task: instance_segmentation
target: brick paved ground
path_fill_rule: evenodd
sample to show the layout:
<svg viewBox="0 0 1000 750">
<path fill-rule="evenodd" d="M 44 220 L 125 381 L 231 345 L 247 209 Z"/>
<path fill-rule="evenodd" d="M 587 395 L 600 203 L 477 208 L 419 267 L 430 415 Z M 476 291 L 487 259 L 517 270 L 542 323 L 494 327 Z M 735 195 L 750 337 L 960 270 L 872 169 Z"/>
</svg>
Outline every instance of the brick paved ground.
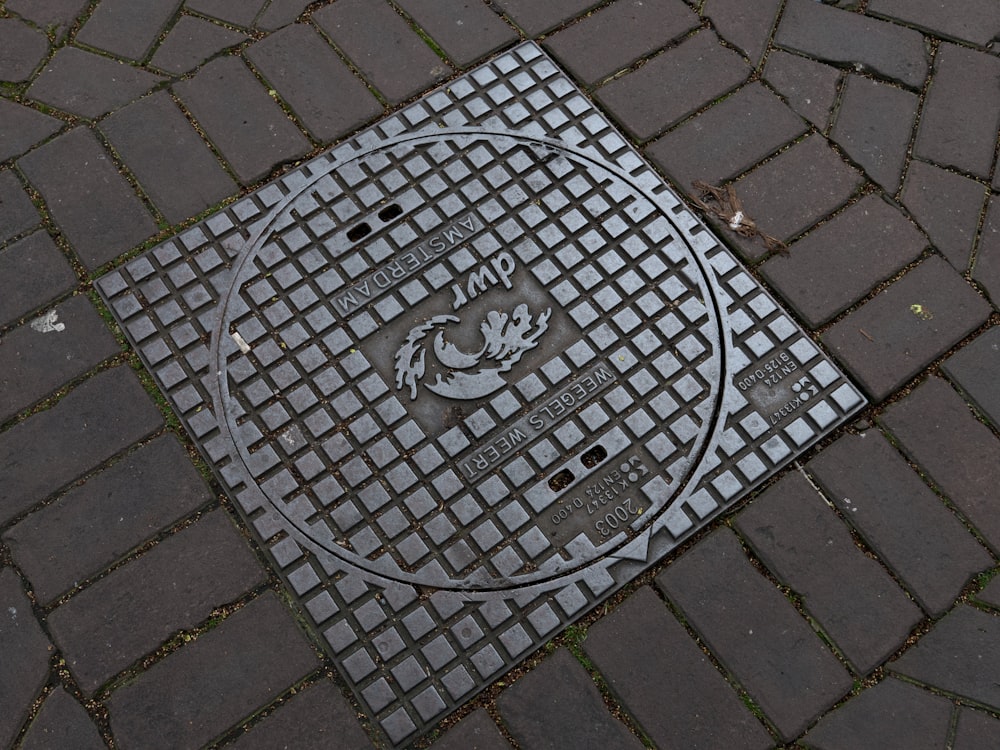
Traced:
<svg viewBox="0 0 1000 750">
<path fill-rule="evenodd" d="M 789 248 L 776 254 L 718 224 L 718 231 L 865 389 L 874 405 L 863 418 L 814 449 L 759 493 L 459 713 L 424 743 L 443 748 L 813 748 L 830 750 L 1000 747 L 1000 582 L 994 580 L 1000 546 L 1000 177 L 997 162 L 1000 104 L 1000 5 L 994 0 L 754 0 L 319 0 L 5 0 L 0 12 L 0 748 L 371 747 L 372 741 L 336 674 L 299 623 L 219 487 L 204 476 L 190 444 L 92 292 L 92 280 L 130 254 L 519 39 L 539 39 L 683 194 L 695 179 L 734 185 L 750 217 Z"/>
</svg>

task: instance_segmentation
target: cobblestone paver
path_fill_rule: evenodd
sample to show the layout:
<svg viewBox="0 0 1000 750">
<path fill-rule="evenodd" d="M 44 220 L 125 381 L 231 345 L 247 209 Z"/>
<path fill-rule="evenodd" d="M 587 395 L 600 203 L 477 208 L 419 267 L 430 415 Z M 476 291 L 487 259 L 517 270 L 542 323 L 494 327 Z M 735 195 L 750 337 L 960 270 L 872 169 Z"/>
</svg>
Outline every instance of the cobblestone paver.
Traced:
<svg viewBox="0 0 1000 750">
<path fill-rule="evenodd" d="M 305 627 L 259 548 L 94 291 L 95 280 L 204 216 L 520 40 L 537 40 L 683 196 L 696 197 L 695 181 L 734 188 L 746 218 L 787 246 L 778 250 L 732 230 L 729 217 L 703 217 L 861 387 L 872 403 L 865 414 L 810 451 L 766 486 L 412 745 L 421 748 L 502 750 L 656 747 L 824 750 L 975 750 L 1000 746 L 1000 368 L 1000 8 L 994 0 L 841 0 L 550 0 L 5 0 L 0 9 L 0 748 L 388 747 Z M 174 343 L 194 354 L 201 344 L 178 319 Z"/>
</svg>

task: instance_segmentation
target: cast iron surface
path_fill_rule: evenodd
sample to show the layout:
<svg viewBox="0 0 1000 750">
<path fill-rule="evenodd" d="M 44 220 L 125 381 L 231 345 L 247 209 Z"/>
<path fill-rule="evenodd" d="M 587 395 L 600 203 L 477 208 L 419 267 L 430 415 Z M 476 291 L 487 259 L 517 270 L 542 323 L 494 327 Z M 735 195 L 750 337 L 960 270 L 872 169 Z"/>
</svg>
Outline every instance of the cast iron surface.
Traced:
<svg viewBox="0 0 1000 750">
<path fill-rule="evenodd" d="M 473 71 L 100 279 L 100 291 L 265 548 L 298 604 L 374 721 L 396 745 L 427 729 L 666 553 L 864 405 L 862 396 L 540 49 L 528 42 Z"/>
</svg>

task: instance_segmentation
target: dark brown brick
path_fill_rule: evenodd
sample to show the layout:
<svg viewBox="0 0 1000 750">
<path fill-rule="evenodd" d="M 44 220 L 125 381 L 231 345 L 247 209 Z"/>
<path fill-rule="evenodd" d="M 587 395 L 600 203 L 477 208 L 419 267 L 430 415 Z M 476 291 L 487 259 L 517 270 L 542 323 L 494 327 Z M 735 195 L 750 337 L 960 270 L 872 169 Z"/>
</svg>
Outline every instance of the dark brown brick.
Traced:
<svg viewBox="0 0 1000 750">
<path fill-rule="evenodd" d="M 899 187 L 919 103 L 918 95 L 900 88 L 856 75 L 849 75 L 830 138 L 841 146 L 853 160 L 863 168 L 872 180 L 884 188 L 888 194 L 894 195 Z"/>
<path fill-rule="evenodd" d="M 733 89 L 745 80 L 751 71 L 744 61 L 734 52 L 722 46 L 711 31 L 702 31 L 687 39 L 679 45 L 652 59 L 638 69 L 615 80 L 597 90 L 596 96 L 630 133 L 640 140 L 647 140 Z"/>
<path fill-rule="evenodd" d="M 659 165 L 687 192 L 695 179 L 715 185 L 735 177 L 804 132 L 807 124 L 759 82 L 748 85 L 649 145 L 645 151 Z"/>
<path fill-rule="evenodd" d="M 27 731 L 22 744 L 18 747 L 22 750 L 59 750 L 59 748 L 73 748 L 73 750 L 103 750 L 107 747 L 93 721 L 80 704 L 62 688 L 58 687 L 46 699 Z"/>
<path fill-rule="evenodd" d="M 55 54 L 27 91 L 28 97 L 61 110 L 93 119 L 136 99 L 164 79 L 159 76 L 129 65 L 114 61 L 101 55 L 89 53 L 73 47 L 65 47 Z"/>
<path fill-rule="evenodd" d="M 0 568 L 0 641 L 3 645 L 4 656 L 0 661 L 0 704 L 5 708 L 0 714 L 0 745 L 12 748 L 14 739 L 26 719 L 34 701 L 48 679 L 50 655 L 53 649 L 34 616 L 31 605 L 17 576 L 11 568 Z"/>
<path fill-rule="evenodd" d="M 706 537 L 669 566 L 655 581 L 677 606 L 690 625 L 696 630 L 710 650 L 734 676 L 777 728 L 782 740 L 789 741 L 796 737 L 816 718 L 851 689 L 851 677 L 780 591 L 753 568 L 732 532 L 723 527 Z"/>
<path fill-rule="evenodd" d="M 548 0 L 542 3 L 535 0 L 494 0 L 493 4 L 507 14 L 516 25 L 524 31 L 527 36 L 534 37 L 585 13 L 589 9 L 601 3 L 591 0 Z"/>
<path fill-rule="evenodd" d="M 938 616 L 950 607 L 963 588 L 975 574 L 991 566 L 992 560 L 989 554 L 889 444 L 878 430 L 870 430 L 859 436 L 844 436 L 807 465 L 808 470 L 847 520 L 881 559 L 899 578 L 930 616 Z"/>
<path fill-rule="evenodd" d="M 89 0 L 7 0 L 6 9 L 34 22 L 41 28 L 51 29 L 57 40 L 61 40 L 73 22 L 89 4 Z"/>
<path fill-rule="evenodd" d="M 441 739 L 431 745 L 436 750 L 511 750 L 511 745 L 500 733 L 487 712 L 483 709 L 477 709 L 444 734 Z"/>
<path fill-rule="evenodd" d="M 824 61 L 862 66 L 881 76 L 898 81 L 912 88 L 919 89 L 923 84 L 929 68 L 928 54 L 921 34 L 917 31 L 809 0 L 788 0 L 774 43 L 787 49 L 795 50 Z"/>
<path fill-rule="evenodd" d="M 128 684 L 116 690 L 107 702 L 112 730 L 121 746 L 168 750 L 179 747 L 201 746 L 271 702 L 320 664 L 284 606 L 274 594 L 268 592 L 192 642 L 167 656 Z"/>
<path fill-rule="evenodd" d="M 912 378 L 985 321 L 990 313 L 990 306 L 943 260 L 936 256 L 931 256 L 886 289 L 838 322 L 823 335 L 823 340 L 875 400 L 880 401 Z"/>
<path fill-rule="evenodd" d="M 0 277 L 5 281 L 4 293 L 0 295 L 0 325 L 5 325 L 38 308 L 76 286 L 77 278 L 68 262 L 46 232 L 38 231 L 0 251 Z"/>
<path fill-rule="evenodd" d="M 736 526 L 775 576 L 802 597 L 802 604 L 860 674 L 867 674 L 899 648 L 923 615 L 879 564 L 865 556 L 855 545 L 848 530 L 801 474 L 791 473 L 770 487 L 736 518 Z"/>
<path fill-rule="evenodd" d="M 41 193 L 52 216 L 86 266 L 92 270 L 110 261 L 155 233 L 157 228 L 150 214 L 140 201 L 131 186 L 119 173 L 107 152 L 87 128 L 78 127 L 25 156 L 18 163 L 34 186 Z"/>
<path fill-rule="evenodd" d="M 0 340 L 0 423 L 40 400 L 53 391 L 119 352 L 120 348 L 108 328 L 85 296 L 75 296 L 46 313 L 51 316 L 53 311 L 58 318 L 55 325 L 62 326 L 61 330 L 45 330 L 36 319 L 10 332 Z"/>
<path fill-rule="evenodd" d="M 248 28 L 252 26 L 254 21 L 265 4 L 267 0 L 186 0 L 185 7 L 208 16 L 240 26 Z"/>
<path fill-rule="evenodd" d="M 534 669 L 502 693 L 497 701 L 500 713 L 516 741 L 523 747 L 545 747 L 554 750 L 577 750 L 584 747 L 603 747 L 639 750 L 643 744 L 608 712 L 600 694 L 583 667 L 564 649 L 558 649 Z"/>
<path fill-rule="evenodd" d="M 35 145 L 46 139 L 64 126 L 63 122 L 29 107 L 0 98 L 0 162 L 19 156 Z"/>
<path fill-rule="evenodd" d="M 96 375 L 77 387 L 51 409 L 36 414 L 0 435 L 0 473 L 6 478 L 0 485 L 0 524 L 43 500 L 52 493 L 161 426 L 162 418 L 132 373 L 125 367 L 117 367 Z"/>
<path fill-rule="evenodd" d="M 700 18 L 681 0 L 648 0 L 642 3 L 617 3 L 601 9 L 547 38 L 544 43 L 547 49 L 583 83 L 589 85 L 598 83 L 609 75 L 627 67 L 636 60 L 654 52 L 698 26 Z M 628 38 L 628 44 L 608 44 L 607 39 Z"/>
<path fill-rule="evenodd" d="M 441 3 L 436 0 L 398 0 L 397 4 L 428 34 L 440 45 L 450 59 L 459 67 L 465 67 L 518 39 L 516 32 L 497 14 L 479 0 L 462 0 L 450 3 Z"/>
<path fill-rule="evenodd" d="M 311 0 L 272 0 L 259 16 L 255 25 L 259 29 L 274 31 L 295 21 L 311 3 Z"/>
<path fill-rule="evenodd" d="M 997 131 L 1000 127 L 1000 59 L 948 43 L 940 45 L 935 62 L 935 70 L 923 109 L 914 149 L 915 156 L 941 165 L 954 167 L 982 178 L 988 177 L 992 165 Z"/>
<path fill-rule="evenodd" d="M 183 0 L 102 0 L 77 34 L 74 40 L 85 45 L 110 52 L 118 56 L 138 61 L 143 60 L 169 20 L 173 17 Z"/>
<path fill-rule="evenodd" d="M 399 103 L 426 89 L 449 74 L 451 70 L 390 6 L 382 0 L 337 0 L 339 1 L 314 13 L 313 18 L 357 68 L 390 103 Z"/>
<path fill-rule="evenodd" d="M 3 538 L 40 601 L 47 603 L 80 582 L 96 574 L 163 530 L 213 499 L 204 481 L 191 464 L 185 451 L 173 436 L 167 435 L 158 438 L 49 504 L 30 514 L 4 534 Z M 82 546 L 79 539 L 91 540 Z"/>
<path fill-rule="evenodd" d="M 781 0 L 759 0 L 749 3 L 742 0 L 707 0 L 701 12 L 711 20 L 719 35 L 743 51 L 754 66 L 758 65 L 768 44 L 781 4 Z"/>
<path fill-rule="evenodd" d="M 314 137 L 321 141 L 334 141 L 381 113 L 383 108 L 359 78 L 355 76 L 324 39 L 308 25 L 292 25 L 275 32 L 247 49 L 246 56 L 291 108 Z M 338 96 L 330 96 L 330 91 L 336 91 Z"/>
<path fill-rule="evenodd" d="M 837 68 L 779 50 L 773 50 L 769 56 L 764 71 L 764 79 L 787 100 L 790 107 L 811 122 L 821 131 L 825 132 L 830 120 L 831 113 L 837 97 L 839 83 L 842 73 Z"/>
<path fill-rule="evenodd" d="M 644 586 L 589 630 L 583 646 L 613 692 L 658 747 L 762 749 L 772 747 L 772 739 L 757 719 L 741 703 L 734 689 L 728 684 L 651 589 Z M 709 713 L 703 709 L 707 706 L 713 707 Z"/>
<path fill-rule="evenodd" d="M 943 4 L 937 0 L 870 0 L 867 7 L 869 13 L 903 21 L 907 23 L 930 31 L 936 36 L 950 37 L 970 42 L 976 45 L 985 46 L 1000 36 L 1000 7 L 992 0 L 965 0 L 960 4 Z"/>
<path fill-rule="evenodd" d="M 783 241 L 792 239 L 841 206 L 856 192 L 863 182 L 863 176 L 844 162 L 821 136 L 811 135 L 736 181 L 735 188 L 746 213 L 761 230 Z M 722 226 L 721 230 L 749 258 L 759 258 L 766 250 L 759 240 L 743 238 Z"/>
<path fill-rule="evenodd" d="M 361 750 L 373 747 L 361 727 L 352 708 L 341 692 L 329 680 L 323 680 L 296 695 L 262 721 L 255 724 L 230 747 L 236 750 L 273 750 L 277 748 L 303 748 L 339 747 Z"/>
<path fill-rule="evenodd" d="M 953 750 L 979 750 L 990 747 L 1000 747 L 1000 720 L 982 712 L 963 707 L 959 711 L 954 741 Z"/>
<path fill-rule="evenodd" d="M 879 750 L 895 747 L 911 750 L 938 750 L 946 746 L 950 725 L 952 705 L 949 700 L 898 680 L 890 678 L 865 690 L 823 718 L 803 739 L 806 746 L 820 750 Z"/>
<path fill-rule="evenodd" d="M 241 60 L 230 56 L 214 60 L 201 68 L 195 76 L 176 85 L 175 91 L 234 170 L 241 181 L 248 184 L 268 174 L 275 165 L 306 153 L 310 147 L 309 142 L 285 114 Z"/>
<path fill-rule="evenodd" d="M 978 530 L 995 551 L 1000 549 L 1000 515 L 996 511 L 997 489 L 1000 484 L 1000 442 L 987 427 L 977 420 L 957 393 L 943 379 L 931 377 L 903 400 L 891 406 L 881 417 L 881 421 L 899 442 L 905 452 Z"/>
<path fill-rule="evenodd" d="M 761 268 L 764 277 L 790 304 L 812 329 L 818 327 L 863 297 L 880 282 L 888 278 L 918 257 L 927 245 L 926 239 L 900 211 L 876 196 L 867 196 L 792 245 L 788 255 L 778 255 L 765 262 Z"/>
<path fill-rule="evenodd" d="M 159 91 L 113 114 L 101 123 L 101 129 L 157 207 L 171 223 L 177 223 L 197 214 L 237 191 L 239 187 L 228 175 L 181 111 L 165 91 Z"/>
<path fill-rule="evenodd" d="M 240 43 L 249 37 L 245 34 L 197 17 L 183 15 L 171 29 L 153 56 L 151 62 L 151 66 L 176 74 L 188 72 L 219 52 L 227 48 Z"/>
<path fill-rule="evenodd" d="M 942 369 L 976 407 L 983 414 L 992 422 L 994 426 L 1000 428 L 1000 390 L 996 387 L 1000 379 L 1000 326 L 987 331 L 951 357 L 942 365 Z"/>
<path fill-rule="evenodd" d="M 910 210 L 936 246 L 957 270 L 964 272 L 968 267 L 981 211 L 989 192 L 985 186 L 969 178 L 933 165 L 914 160 L 910 165 L 901 197 L 903 204 Z"/>
<path fill-rule="evenodd" d="M 173 632 L 193 629 L 217 607 L 235 600 L 248 590 L 264 581 L 263 571 L 251 552 L 247 543 L 238 533 L 224 511 L 216 510 L 189 527 L 172 535 L 145 553 L 84 590 L 48 615 L 49 627 L 81 689 L 89 695 L 111 677 L 157 647 Z"/>
<path fill-rule="evenodd" d="M 1000 708 L 1000 685 L 995 678 L 1000 671 L 1000 649 L 995 648 L 1000 636 L 1000 618 L 966 605 L 960 605 L 941 620 L 909 650 L 888 666 L 891 671 L 925 684 L 974 701 L 994 709 Z"/>
</svg>

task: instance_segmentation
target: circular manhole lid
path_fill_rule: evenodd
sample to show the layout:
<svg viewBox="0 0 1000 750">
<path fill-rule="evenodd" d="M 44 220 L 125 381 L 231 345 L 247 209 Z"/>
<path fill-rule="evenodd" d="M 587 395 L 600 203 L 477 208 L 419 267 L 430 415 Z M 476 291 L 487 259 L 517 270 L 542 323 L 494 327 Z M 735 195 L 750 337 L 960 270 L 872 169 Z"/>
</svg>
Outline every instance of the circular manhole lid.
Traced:
<svg viewBox="0 0 1000 750">
<path fill-rule="evenodd" d="M 723 367 L 719 314 L 702 264 L 671 220 L 673 199 L 659 199 L 665 188 L 637 182 L 617 167 L 562 144 L 511 133 L 443 129 L 379 142 L 314 172 L 251 236 L 226 294 L 213 344 L 222 403 L 215 406 L 250 485 L 312 542 L 363 570 L 397 581 L 458 590 L 508 589 L 566 576 L 606 557 L 649 527 L 686 485 L 715 426 Z"/>
</svg>

